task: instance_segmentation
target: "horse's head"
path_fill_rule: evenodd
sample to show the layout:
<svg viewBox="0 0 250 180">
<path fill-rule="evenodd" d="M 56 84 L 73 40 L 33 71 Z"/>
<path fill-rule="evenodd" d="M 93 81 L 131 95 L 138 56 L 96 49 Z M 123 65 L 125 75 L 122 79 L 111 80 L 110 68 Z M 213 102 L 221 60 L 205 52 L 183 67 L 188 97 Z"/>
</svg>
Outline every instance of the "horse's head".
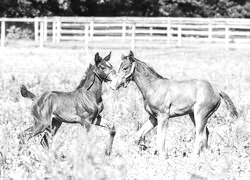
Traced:
<svg viewBox="0 0 250 180">
<path fill-rule="evenodd" d="M 112 85 L 110 86 L 114 89 L 117 89 L 121 87 L 122 86 L 126 88 L 130 81 L 133 80 L 133 74 L 135 67 L 135 60 L 134 55 L 132 51 L 130 51 L 128 56 L 126 56 L 122 55 L 121 58 L 122 60 L 120 64 L 119 71 L 118 70 L 117 76 L 113 82 L 112 80 Z"/>
<path fill-rule="evenodd" d="M 109 61 L 111 56 L 111 52 L 110 51 L 109 55 L 108 55 L 104 58 L 100 57 L 98 52 L 95 55 L 95 65 L 96 67 L 94 71 L 97 76 L 102 80 L 105 82 L 112 81 L 117 75 L 116 76 L 116 71 L 114 70 L 112 65 L 107 61 Z"/>
</svg>

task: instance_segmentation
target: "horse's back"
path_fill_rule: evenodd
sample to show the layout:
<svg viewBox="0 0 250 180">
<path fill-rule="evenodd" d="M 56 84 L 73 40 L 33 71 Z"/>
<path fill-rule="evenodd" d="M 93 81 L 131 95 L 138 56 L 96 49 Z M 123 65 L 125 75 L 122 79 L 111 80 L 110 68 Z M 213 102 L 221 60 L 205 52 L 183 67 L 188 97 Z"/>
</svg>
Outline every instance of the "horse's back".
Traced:
<svg viewBox="0 0 250 180">
<path fill-rule="evenodd" d="M 169 87 L 169 97 L 170 97 L 172 101 L 183 101 L 191 103 L 194 103 L 195 101 L 197 88 L 196 85 L 197 80 L 193 80 L 179 81 L 172 81 L 170 80 L 167 86 Z"/>
<path fill-rule="evenodd" d="M 64 92 L 58 92 L 54 91 L 50 92 L 52 93 L 54 97 L 53 101 L 55 105 L 56 103 L 57 108 L 55 109 L 62 111 L 69 111 L 79 114 L 86 112 L 91 113 L 97 109 L 97 105 L 95 101 L 94 96 L 91 94 L 86 90 L 80 90 L 82 91 Z"/>
<path fill-rule="evenodd" d="M 153 111 L 155 108 L 156 112 L 155 113 L 159 112 L 163 112 L 167 109 L 171 110 L 170 111 L 170 116 L 173 117 L 189 113 L 192 109 L 193 106 L 196 101 L 196 93 L 195 80 L 181 81 L 177 81 L 166 79 L 161 79 L 157 81 L 156 80 L 154 86 L 150 87 L 152 88 L 152 90 L 148 92 L 152 92 L 147 98 L 147 102 Z"/>
<path fill-rule="evenodd" d="M 72 96 L 71 93 L 58 91 L 47 91 L 43 93 L 34 101 L 32 108 L 32 114 L 38 119 L 48 118 L 53 112 L 58 110 L 59 108 L 60 110 L 61 111 L 66 111 L 70 109 L 68 108 L 74 106 L 74 99 L 69 98 Z"/>
<path fill-rule="evenodd" d="M 98 108 L 97 104 L 94 99 L 93 95 L 87 92 L 83 91 L 61 92 L 63 91 L 50 91 L 42 94 L 33 105 L 32 112 L 36 119 L 40 120 L 46 120 L 43 122 L 47 122 L 53 115 L 60 117 L 63 122 L 74 123 L 82 122 L 79 118 L 85 117 L 94 116 L 98 113 Z"/>
<path fill-rule="evenodd" d="M 209 81 L 200 79 L 190 79 L 192 80 L 176 81 L 172 81 L 171 84 L 172 89 L 173 89 L 178 92 L 179 90 L 182 94 L 184 90 L 187 93 L 193 93 L 197 95 L 197 93 L 203 93 L 208 94 L 214 96 L 215 96 L 219 95 L 218 90 L 214 87 L 212 85 Z"/>
</svg>

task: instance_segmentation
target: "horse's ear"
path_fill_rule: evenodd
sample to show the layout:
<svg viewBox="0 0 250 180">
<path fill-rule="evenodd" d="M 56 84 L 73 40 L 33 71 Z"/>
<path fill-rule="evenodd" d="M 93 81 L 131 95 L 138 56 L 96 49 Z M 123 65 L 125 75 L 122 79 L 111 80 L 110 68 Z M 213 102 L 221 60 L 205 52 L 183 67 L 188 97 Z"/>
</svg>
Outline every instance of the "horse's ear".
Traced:
<svg viewBox="0 0 250 180">
<path fill-rule="evenodd" d="M 101 59 L 98 52 L 95 54 L 95 64 L 97 65 L 101 60 Z"/>
<path fill-rule="evenodd" d="M 130 50 L 129 55 L 130 57 L 134 57 L 134 53 Z"/>
<path fill-rule="evenodd" d="M 111 51 L 104 59 L 105 61 L 109 61 L 111 56 Z"/>
<path fill-rule="evenodd" d="M 126 56 L 122 54 L 121 57 L 122 60 L 125 60 L 126 58 Z"/>
</svg>

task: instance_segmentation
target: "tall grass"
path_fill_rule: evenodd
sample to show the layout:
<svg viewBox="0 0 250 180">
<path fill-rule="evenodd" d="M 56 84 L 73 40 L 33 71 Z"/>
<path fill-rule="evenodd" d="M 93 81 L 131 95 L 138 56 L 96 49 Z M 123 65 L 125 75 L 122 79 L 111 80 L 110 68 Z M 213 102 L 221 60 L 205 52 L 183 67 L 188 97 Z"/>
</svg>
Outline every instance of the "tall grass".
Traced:
<svg viewBox="0 0 250 180">
<path fill-rule="evenodd" d="M 155 70 L 164 76 L 172 79 L 181 80 L 193 78 L 207 79 L 218 88 L 228 93 L 234 102 L 241 116 L 236 120 L 232 119 L 226 109 L 224 103 L 210 119 L 208 126 L 211 133 L 209 139 L 209 149 L 205 150 L 198 159 L 194 160 L 190 157 L 193 148 L 194 138 L 194 126 L 187 116 L 171 119 L 167 134 L 167 147 L 170 157 L 165 160 L 154 155 L 155 141 L 155 130 L 146 137 L 146 143 L 148 147 L 144 152 L 133 143 L 134 135 L 138 127 L 148 119 L 148 114 L 144 111 L 142 97 L 135 84 L 131 82 L 127 88 L 116 91 L 112 91 L 105 83 L 103 90 L 103 99 L 105 106 L 102 116 L 116 125 L 117 129 L 112 155 L 108 158 L 104 154 L 105 146 L 109 136 L 107 131 L 98 127 L 92 127 L 88 135 L 83 128 L 77 125 L 63 124 L 53 141 L 53 147 L 49 150 L 44 150 L 39 143 L 41 136 L 32 139 L 24 146 L 19 145 L 18 134 L 31 125 L 33 120 L 30 115 L 31 100 L 20 97 L 19 88 L 21 84 L 26 84 L 30 90 L 38 94 L 48 90 L 54 90 L 69 91 L 76 87 L 89 64 L 94 62 L 93 57 L 96 49 L 90 50 L 87 54 L 79 50 L 48 50 L 42 51 L 32 50 L 28 51 L 16 50 L 1 52 L 0 61 L 0 173 L 1 179 L 217 179 L 250 178 L 250 164 L 249 160 L 250 146 L 249 91 L 250 87 L 249 62 L 250 52 L 241 50 L 227 51 L 220 49 L 166 48 L 148 50 L 138 49 L 134 52 L 136 57 L 152 66 Z M 127 54 L 128 50 L 116 50 L 112 54 L 111 63 L 118 68 L 121 53 Z M 103 49 L 100 53 L 106 55 L 109 50 Z"/>
</svg>

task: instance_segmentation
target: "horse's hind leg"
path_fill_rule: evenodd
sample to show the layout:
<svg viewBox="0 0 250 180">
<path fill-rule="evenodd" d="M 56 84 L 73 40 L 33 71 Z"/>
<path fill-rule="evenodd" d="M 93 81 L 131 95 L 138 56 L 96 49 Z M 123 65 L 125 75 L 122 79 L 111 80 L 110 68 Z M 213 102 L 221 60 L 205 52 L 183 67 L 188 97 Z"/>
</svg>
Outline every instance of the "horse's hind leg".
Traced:
<svg viewBox="0 0 250 180">
<path fill-rule="evenodd" d="M 218 104 L 207 106 L 201 106 L 198 108 L 194 108 L 194 117 L 196 129 L 196 136 L 194 150 L 194 154 L 199 154 L 203 147 L 207 148 L 208 146 L 208 141 L 209 131 L 207 127 L 207 122 L 210 116 L 216 111 L 219 106 L 220 102 L 216 103 Z M 193 118 L 190 115 L 191 119 Z"/>
<path fill-rule="evenodd" d="M 49 136 L 50 138 L 49 132 L 45 131 L 45 132 L 40 142 L 40 144 L 41 144 L 43 148 L 48 149 L 49 149 L 49 138 L 50 140 Z"/>
<path fill-rule="evenodd" d="M 29 136 L 28 140 L 37 135 L 43 132 L 47 127 L 47 125 L 41 123 L 37 124 L 36 126 L 34 126 L 32 134 Z"/>
<path fill-rule="evenodd" d="M 21 144 L 25 144 L 25 137 L 26 137 L 28 133 L 29 136 L 32 132 L 34 128 L 34 126 L 32 126 L 26 129 L 18 135 L 18 138 L 20 142 L 18 143 Z"/>
<path fill-rule="evenodd" d="M 206 128 L 206 137 L 204 134 L 203 136 L 202 140 L 203 138 L 203 145 L 206 149 L 208 146 L 208 142 L 207 144 L 209 133 L 209 131 L 207 127 Z M 196 124 L 194 116 L 194 113 L 190 113 L 189 115 L 191 120 L 192 120 L 193 123 L 196 129 Z"/>
<path fill-rule="evenodd" d="M 194 151 L 194 155 L 198 155 L 199 154 L 201 150 L 204 145 L 207 146 L 208 136 L 208 130 L 206 126 L 207 122 L 207 118 L 205 118 L 202 114 L 198 113 L 196 113 L 194 114 L 195 124 L 196 128 L 195 126 L 196 134 L 195 132 L 196 137 L 195 138 Z"/>
<path fill-rule="evenodd" d="M 54 117 L 52 119 L 52 130 L 51 134 L 53 138 L 56 134 L 58 130 L 61 126 L 62 122 L 58 119 Z"/>
<path fill-rule="evenodd" d="M 62 123 L 60 120 L 54 117 L 52 119 L 52 126 L 51 128 L 47 128 L 47 130 L 50 132 L 48 133 L 49 132 L 45 132 L 45 133 L 42 138 L 40 142 L 43 147 L 49 149 L 51 143 L 49 143 L 49 141 L 52 142 L 53 140 L 53 138 L 57 132 L 60 127 Z M 51 135 L 49 134 L 50 133 L 51 133 Z"/>
</svg>

